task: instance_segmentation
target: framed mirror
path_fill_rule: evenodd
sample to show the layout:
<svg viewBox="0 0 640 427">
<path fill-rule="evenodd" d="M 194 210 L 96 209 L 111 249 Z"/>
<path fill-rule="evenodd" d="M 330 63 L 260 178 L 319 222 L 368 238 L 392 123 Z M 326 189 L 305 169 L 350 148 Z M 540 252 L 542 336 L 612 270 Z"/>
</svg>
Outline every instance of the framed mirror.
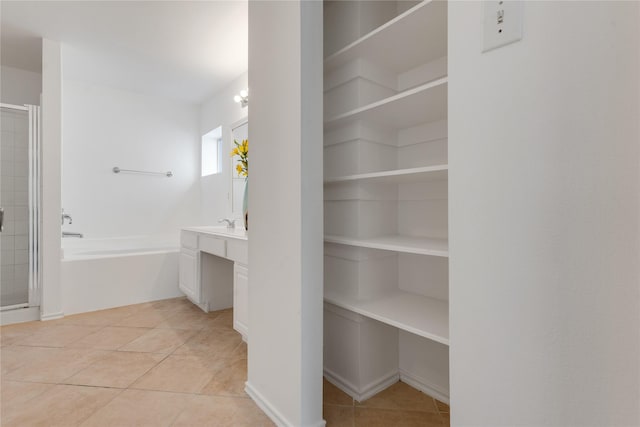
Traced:
<svg viewBox="0 0 640 427">
<path fill-rule="evenodd" d="M 243 200 L 245 188 L 245 176 L 239 176 L 236 170 L 236 166 L 238 158 L 236 155 L 231 158 L 231 208 L 233 218 L 242 218 L 243 214 L 242 209 Z M 248 118 L 246 117 L 232 125 L 231 130 L 232 135 L 231 148 L 235 147 L 234 140 L 240 142 L 245 139 L 248 139 Z"/>
</svg>

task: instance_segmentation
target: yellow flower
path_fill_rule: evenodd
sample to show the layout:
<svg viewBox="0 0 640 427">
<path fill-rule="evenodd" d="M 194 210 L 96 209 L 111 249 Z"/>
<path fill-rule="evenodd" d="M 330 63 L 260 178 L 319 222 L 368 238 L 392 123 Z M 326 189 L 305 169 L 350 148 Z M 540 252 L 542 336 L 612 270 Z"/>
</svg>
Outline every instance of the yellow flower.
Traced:
<svg viewBox="0 0 640 427">
<path fill-rule="evenodd" d="M 233 149 L 231 153 L 231 157 L 236 156 L 234 155 L 238 155 L 240 154 L 237 147 L 233 148 Z"/>
<path fill-rule="evenodd" d="M 236 169 L 238 173 L 239 174 L 243 172 L 243 168 L 241 164 L 237 164 L 236 167 Z"/>
</svg>

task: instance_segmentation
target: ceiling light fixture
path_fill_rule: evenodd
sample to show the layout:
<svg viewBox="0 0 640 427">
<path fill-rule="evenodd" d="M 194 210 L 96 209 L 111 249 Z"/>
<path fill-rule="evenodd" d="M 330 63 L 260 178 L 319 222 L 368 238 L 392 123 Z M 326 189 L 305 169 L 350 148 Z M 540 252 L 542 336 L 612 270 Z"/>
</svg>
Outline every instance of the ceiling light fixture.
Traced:
<svg viewBox="0 0 640 427">
<path fill-rule="evenodd" d="M 242 90 L 241 90 L 239 95 L 235 95 L 234 97 L 234 101 L 241 104 L 241 107 L 246 107 L 248 104 L 248 89 L 244 89 Z"/>
</svg>

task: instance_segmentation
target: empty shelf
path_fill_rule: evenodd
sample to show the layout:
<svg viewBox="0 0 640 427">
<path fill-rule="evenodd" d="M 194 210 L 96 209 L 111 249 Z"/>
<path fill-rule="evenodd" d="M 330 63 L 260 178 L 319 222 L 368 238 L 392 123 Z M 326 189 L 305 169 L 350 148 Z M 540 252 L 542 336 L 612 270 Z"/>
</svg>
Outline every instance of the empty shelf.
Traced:
<svg viewBox="0 0 640 427">
<path fill-rule="evenodd" d="M 358 174 L 325 179 L 325 184 L 329 184 L 358 181 L 396 183 L 419 182 L 446 180 L 448 175 L 448 165 L 436 165 L 406 169 L 401 169 L 378 172 Z"/>
<path fill-rule="evenodd" d="M 324 242 L 333 243 L 374 249 L 378 249 L 417 254 L 444 257 L 448 257 L 448 241 L 443 239 L 403 236 L 387 236 L 363 239 L 332 235 L 325 235 Z"/>
<path fill-rule="evenodd" d="M 447 302 L 400 290 L 395 290 L 384 294 L 377 298 L 362 300 L 346 297 L 338 293 L 325 292 L 325 301 L 340 307 L 420 336 L 449 346 L 449 311 Z"/>
</svg>

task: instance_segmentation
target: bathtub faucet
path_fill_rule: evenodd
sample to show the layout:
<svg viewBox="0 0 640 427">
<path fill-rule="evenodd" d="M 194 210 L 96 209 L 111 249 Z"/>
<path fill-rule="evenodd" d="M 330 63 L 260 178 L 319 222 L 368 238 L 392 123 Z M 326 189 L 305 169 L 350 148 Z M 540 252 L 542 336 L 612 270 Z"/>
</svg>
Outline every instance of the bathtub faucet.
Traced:
<svg viewBox="0 0 640 427">
<path fill-rule="evenodd" d="M 230 229 L 236 228 L 235 227 L 235 219 L 232 220 L 225 218 L 218 220 L 218 223 L 226 222 L 227 224 L 227 228 Z"/>
<path fill-rule="evenodd" d="M 64 231 L 62 233 L 62 238 L 69 237 L 83 238 L 83 234 L 82 233 L 72 232 L 68 232 Z"/>
<path fill-rule="evenodd" d="M 70 225 L 71 223 L 72 225 L 72 217 L 68 214 L 66 214 L 64 213 L 64 209 L 62 209 L 62 218 L 61 222 L 63 226 L 65 222 L 65 219 L 68 219 Z"/>
</svg>

